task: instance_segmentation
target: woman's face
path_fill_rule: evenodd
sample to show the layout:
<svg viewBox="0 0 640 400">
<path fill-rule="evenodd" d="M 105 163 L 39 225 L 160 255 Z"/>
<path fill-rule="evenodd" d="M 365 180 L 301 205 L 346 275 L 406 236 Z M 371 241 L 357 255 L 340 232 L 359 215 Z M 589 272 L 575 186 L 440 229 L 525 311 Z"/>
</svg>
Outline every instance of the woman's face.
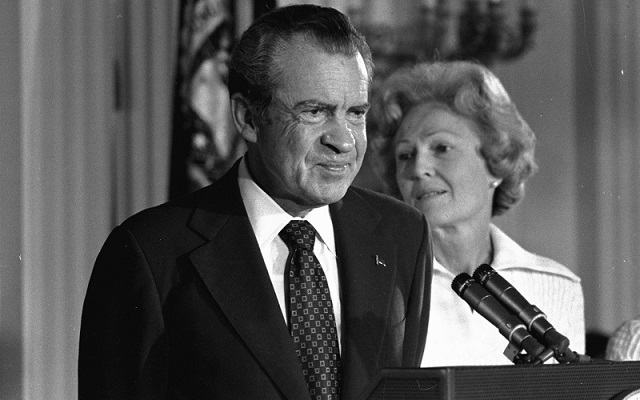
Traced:
<svg viewBox="0 0 640 400">
<path fill-rule="evenodd" d="M 472 120 L 449 111 L 443 107 L 432 103 L 414 106 L 403 120 L 398 130 L 395 141 L 396 179 L 404 201 L 421 210 L 433 227 L 453 226 L 480 219 L 490 219 L 491 215 L 495 178 L 489 173 L 485 161 L 480 154 L 479 128 Z"/>
</svg>

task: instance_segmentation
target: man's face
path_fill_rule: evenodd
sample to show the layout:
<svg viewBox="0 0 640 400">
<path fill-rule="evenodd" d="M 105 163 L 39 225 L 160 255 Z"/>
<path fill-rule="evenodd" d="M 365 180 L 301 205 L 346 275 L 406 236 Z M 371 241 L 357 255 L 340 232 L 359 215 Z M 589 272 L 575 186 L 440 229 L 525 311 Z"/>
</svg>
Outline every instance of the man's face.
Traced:
<svg viewBox="0 0 640 400">
<path fill-rule="evenodd" d="M 315 45 L 307 44 L 300 39 L 288 45 L 276 59 L 282 72 L 274 92 L 274 98 L 267 109 L 265 121 L 257 122 L 257 142 L 250 144 L 249 165 L 255 180 L 283 209 L 293 215 L 303 215 L 312 208 L 333 203 L 341 199 L 360 169 L 366 148 L 365 116 L 368 109 L 368 76 L 362 56 L 330 55 Z"/>
</svg>

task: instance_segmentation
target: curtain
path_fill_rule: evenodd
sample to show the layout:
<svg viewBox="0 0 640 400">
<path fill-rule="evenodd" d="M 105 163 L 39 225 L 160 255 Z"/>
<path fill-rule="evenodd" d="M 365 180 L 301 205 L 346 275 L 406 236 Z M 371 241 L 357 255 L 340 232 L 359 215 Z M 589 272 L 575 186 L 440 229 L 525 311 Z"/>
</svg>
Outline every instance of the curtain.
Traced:
<svg viewBox="0 0 640 400">
<path fill-rule="evenodd" d="M 228 63 L 230 50 L 233 45 L 233 23 L 229 2 L 222 0 L 182 0 L 180 6 L 180 22 L 176 74 L 174 91 L 172 145 L 171 153 L 170 198 L 175 198 L 207 185 L 221 177 L 246 149 L 244 141 L 237 132 L 232 120 L 227 87 Z"/>
<path fill-rule="evenodd" d="M 578 176 L 579 236 L 579 259 L 584 280 L 587 324 L 609 334 L 623 321 L 640 314 L 640 292 L 638 288 L 640 277 L 640 74 L 638 67 L 640 60 L 640 31 L 637 22 L 640 17 L 640 3 L 629 0 L 606 2 L 590 0 L 575 3 L 577 52 L 576 71 L 577 124 L 576 147 L 579 151 L 577 167 Z"/>
<path fill-rule="evenodd" d="M 77 397 L 77 351 L 82 304 L 93 263 L 102 244 L 115 224 L 135 212 L 166 200 L 170 125 L 170 99 L 177 16 L 175 2 L 111 0 L 107 1 L 23 0 L 20 9 L 21 121 L 20 134 L 22 141 L 19 159 L 22 169 L 20 211 L 22 216 L 20 230 L 21 243 L 22 379 L 22 399 L 72 399 Z"/>
</svg>

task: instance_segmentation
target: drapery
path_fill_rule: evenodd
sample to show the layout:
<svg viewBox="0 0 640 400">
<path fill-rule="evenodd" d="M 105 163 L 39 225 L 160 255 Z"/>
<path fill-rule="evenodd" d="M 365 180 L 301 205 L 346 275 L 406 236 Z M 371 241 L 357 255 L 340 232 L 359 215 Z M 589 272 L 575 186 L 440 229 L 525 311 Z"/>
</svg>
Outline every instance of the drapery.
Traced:
<svg viewBox="0 0 640 400">
<path fill-rule="evenodd" d="M 17 301 L 22 311 L 22 399 L 74 399 L 77 395 L 77 348 L 82 304 L 93 263 L 100 247 L 115 224 L 138 210 L 166 200 L 169 149 L 171 80 L 174 62 L 176 3 L 168 1 L 141 1 L 113 0 L 107 1 L 25 0 L 21 2 L 19 28 L 21 76 L 21 147 L 17 157 L 21 165 L 21 265 L 22 296 Z"/>
</svg>

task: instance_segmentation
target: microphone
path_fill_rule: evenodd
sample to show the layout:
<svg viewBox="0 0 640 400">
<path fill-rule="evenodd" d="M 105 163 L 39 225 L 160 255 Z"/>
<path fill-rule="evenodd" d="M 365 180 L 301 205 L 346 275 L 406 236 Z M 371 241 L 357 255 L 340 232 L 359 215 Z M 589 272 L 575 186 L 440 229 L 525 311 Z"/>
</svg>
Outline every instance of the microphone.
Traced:
<svg viewBox="0 0 640 400">
<path fill-rule="evenodd" d="M 452 289 L 476 311 L 498 328 L 499 332 L 511 343 L 519 349 L 523 349 L 529 357 L 528 363 L 536 359 L 535 364 L 546 361 L 552 354 L 546 351 L 545 347 L 540 344 L 527 330 L 521 321 L 504 308 L 483 286 L 466 273 L 461 273 L 456 276 L 452 282 Z"/>
<path fill-rule="evenodd" d="M 553 350 L 557 357 L 573 361 L 572 353 L 569 349 L 569 339 L 560 333 L 549 323 L 545 314 L 537 307 L 531 304 L 507 281 L 503 278 L 488 264 L 482 264 L 473 272 L 473 278 L 477 281 L 499 300 L 509 311 L 517 316 L 527 327 L 528 331 L 532 333 L 535 338 Z"/>
</svg>

